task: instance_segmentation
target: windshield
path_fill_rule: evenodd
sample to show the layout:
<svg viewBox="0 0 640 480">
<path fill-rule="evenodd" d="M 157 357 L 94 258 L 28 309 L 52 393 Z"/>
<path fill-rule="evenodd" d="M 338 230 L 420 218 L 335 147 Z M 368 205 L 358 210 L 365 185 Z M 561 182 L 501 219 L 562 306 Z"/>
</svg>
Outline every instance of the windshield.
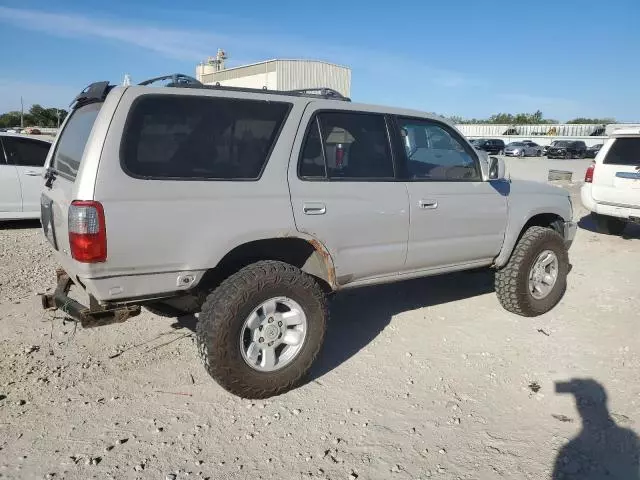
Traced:
<svg viewBox="0 0 640 480">
<path fill-rule="evenodd" d="M 521 142 L 512 142 L 506 147 L 520 147 L 525 146 L 525 144 Z"/>
<path fill-rule="evenodd" d="M 555 147 L 564 147 L 568 146 L 570 142 L 568 141 L 555 141 L 552 145 Z"/>
<path fill-rule="evenodd" d="M 71 115 L 62 133 L 52 160 L 52 167 L 61 174 L 75 179 L 83 156 L 85 146 L 87 142 L 95 120 L 103 103 L 93 103 L 75 110 Z"/>
</svg>

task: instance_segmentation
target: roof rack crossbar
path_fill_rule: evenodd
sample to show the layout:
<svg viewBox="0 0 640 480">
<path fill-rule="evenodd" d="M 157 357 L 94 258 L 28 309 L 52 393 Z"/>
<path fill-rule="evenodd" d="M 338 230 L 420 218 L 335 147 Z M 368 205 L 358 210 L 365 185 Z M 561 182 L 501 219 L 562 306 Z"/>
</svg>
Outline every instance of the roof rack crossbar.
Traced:
<svg viewBox="0 0 640 480">
<path fill-rule="evenodd" d="M 157 82 L 165 80 L 171 80 L 171 82 L 165 86 L 172 87 L 195 86 L 203 86 L 203 84 L 196 79 L 187 75 L 179 73 L 171 74 L 157 77 L 143 81 L 138 85 L 145 86 L 150 85 Z"/>
</svg>

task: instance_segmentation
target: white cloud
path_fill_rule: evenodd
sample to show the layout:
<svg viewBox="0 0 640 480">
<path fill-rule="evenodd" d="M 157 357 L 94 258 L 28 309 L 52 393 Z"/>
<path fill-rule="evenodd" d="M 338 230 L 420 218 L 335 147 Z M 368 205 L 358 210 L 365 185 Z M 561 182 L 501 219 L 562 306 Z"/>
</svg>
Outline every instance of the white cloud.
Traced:
<svg viewBox="0 0 640 480">
<path fill-rule="evenodd" d="M 183 60 L 200 61 L 212 54 L 217 46 L 224 46 L 242 53 L 246 61 L 258 61 L 270 57 L 284 57 L 315 58 L 344 64 L 371 75 L 394 75 L 401 78 L 408 72 L 414 78 L 443 87 L 459 87 L 478 83 L 461 73 L 424 64 L 409 58 L 403 58 L 394 53 L 342 45 L 331 45 L 309 42 L 299 38 L 276 35 L 256 36 L 236 28 L 234 34 L 212 33 L 195 30 L 164 28 L 143 23 L 135 24 L 111 17 L 94 18 L 82 15 L 65 13 L 51 13 L 35 10 L 0 7 L 0 22 L 9 23 L 20 28 L 42 32 L 51 35 L 78 38 L 91 38 L 114 41 L 147 49 L 166 57 Z M 236 64 L 241 59 L 234 57 Z"/>
</svg>

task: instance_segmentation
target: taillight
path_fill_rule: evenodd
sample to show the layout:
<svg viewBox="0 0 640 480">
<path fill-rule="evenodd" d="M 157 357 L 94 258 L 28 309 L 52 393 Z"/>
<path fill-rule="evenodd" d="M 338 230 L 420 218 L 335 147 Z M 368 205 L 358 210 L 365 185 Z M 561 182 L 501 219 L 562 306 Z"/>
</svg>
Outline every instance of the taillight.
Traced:
<svg viewBox="0 0 640 480">
<path fill-rule="evenodd" d="M 106 261 L 107 255 L 107 251 L 105 219 L 103 206 L 99 202 L 91 201 L 73 201 L 69 207 L 68 220 L 69 241 L 71 254 L 74 259 L 80 262 L 87 263 L 96 263 Z"/>
<path fill-rule="evenodd" d="M 594 172 L 595 168 L 595 163 L 592 163 L 587 169 L 585 175 L 584 182 L 587 183 L 592 183 L 593 181 Z"/>
</svg>

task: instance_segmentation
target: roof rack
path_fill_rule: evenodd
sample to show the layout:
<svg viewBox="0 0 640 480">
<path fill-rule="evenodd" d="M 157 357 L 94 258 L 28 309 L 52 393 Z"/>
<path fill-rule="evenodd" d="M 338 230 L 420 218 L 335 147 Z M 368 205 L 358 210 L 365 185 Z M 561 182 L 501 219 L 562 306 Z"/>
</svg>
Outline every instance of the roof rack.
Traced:
<svg viewBox="0 0 640 480">
<path fill-rule="evenodd" d="M 319 97 L 325 99 L 337 100 L 350 102 L 352 100 L 333 89 L 324 87 L 290 90 L 268 90 L 265 86 L 261 89 L 254 88 L 240 87 L 224 86 L 217 83 L 213 85 L 205 85 L 194 78 L 184 74 L 177 73 L 153 78 L 139 83 L 140 86 L 147 86 L 165 80 L 172 80 L 164 86 L 168 87 L 191 88 L 213 89 L 238 92 L 257 93 L 267 93 L 276 95 L 299 96 L 314 98 Z"/>
<path fill-rule="evenodd" d="M 138 84 L 141 86 L 145 86 L 150 85 L 157 82 L 165 80 L 171 80 L 171 82 L 164 86 L 171 87 L 176 87 L 193 86 L 200 87 L 204 86 L 203 84 L 194 78 L 187 75 L 178 73 L 173 73 L 175 74 L 166 75 L 149 79 Z"/>
</svg>

